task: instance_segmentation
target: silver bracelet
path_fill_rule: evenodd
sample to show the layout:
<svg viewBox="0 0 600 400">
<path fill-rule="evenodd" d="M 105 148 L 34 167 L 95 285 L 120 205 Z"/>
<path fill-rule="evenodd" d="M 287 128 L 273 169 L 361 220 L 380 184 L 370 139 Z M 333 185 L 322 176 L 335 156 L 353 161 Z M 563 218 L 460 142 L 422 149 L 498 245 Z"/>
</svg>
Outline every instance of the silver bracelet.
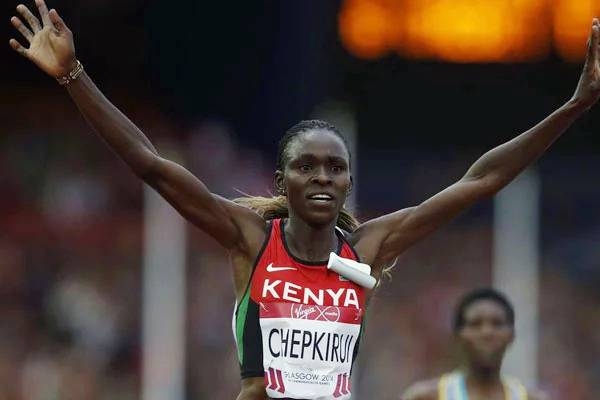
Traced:
<svg viewBox="0 0 600 400">
<path fill-rule="evenodd" d="M 82 63 L 78 60 L 76 60 L 76 66 L 67 75 L 57 78 L 56 77 L 57 82 L 61 85 L 66 85 L 77 79 L 81 74 L 84 70 Z"/>
</svg>

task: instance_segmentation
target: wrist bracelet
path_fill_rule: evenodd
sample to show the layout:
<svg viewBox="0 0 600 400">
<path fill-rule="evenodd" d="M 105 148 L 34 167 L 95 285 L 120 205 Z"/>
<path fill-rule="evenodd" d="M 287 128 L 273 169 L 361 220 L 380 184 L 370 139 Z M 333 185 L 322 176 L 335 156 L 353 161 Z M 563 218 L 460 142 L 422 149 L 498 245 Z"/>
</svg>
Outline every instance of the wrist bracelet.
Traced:
<svg viewBox="0 0 600 400">
<path fill-rule="evenodd" d="M 76 66 L 67 75 L 57 78 L 56 77 L 57 82 L 61 85 L 66 85 L 77 79 L 81 74 L 84 70 L 82 63 L 78 60 L 76 60 Z"/>
</svg>

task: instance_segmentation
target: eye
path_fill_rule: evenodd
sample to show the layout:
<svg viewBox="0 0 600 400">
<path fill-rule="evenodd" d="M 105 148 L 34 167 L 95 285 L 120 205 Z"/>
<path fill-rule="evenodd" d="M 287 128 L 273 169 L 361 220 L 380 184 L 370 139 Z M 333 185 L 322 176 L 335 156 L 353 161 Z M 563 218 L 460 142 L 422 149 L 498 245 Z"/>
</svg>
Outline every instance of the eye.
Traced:
<svg viewBox="0 0 600 400">
<path fill-rule="evenodd" d="M 506 325 L 504 320 L 500 319 L 495 319 L 491 321 L 493 327 L 497 329 L 503 328 Z"/>
<path fill-rule="evenodd" d="M 312 166 L 308 164 L 301 164 L 299 168 L 301 172 L 305 172 L 304 173 L 312 171 Z"/>
<path fill-rule="evenodd" d="M 475 329 L 481 327 L 482 323 L 481 319 L 475 319 L 467 321 L 465 325 L 469 328 L 473 328 Z"/>
<path fill-rule="evenodd" d="M 341 173 L 345 171 L 346 169 L 346 167 L 342 165 L 333 165 L 331 169 L 333 173 Z"/>
</svg>

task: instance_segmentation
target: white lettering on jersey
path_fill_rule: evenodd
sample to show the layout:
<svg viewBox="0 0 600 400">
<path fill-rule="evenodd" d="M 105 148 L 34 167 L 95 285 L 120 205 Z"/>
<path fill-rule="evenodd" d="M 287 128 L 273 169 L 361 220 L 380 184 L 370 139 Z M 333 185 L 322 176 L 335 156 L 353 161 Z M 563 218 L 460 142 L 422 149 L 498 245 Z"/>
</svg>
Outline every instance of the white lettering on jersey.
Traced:
<svg viewBox="0 0 600 400">
<path fill-rule="evenodd" d="M 283 299 L 298 303 L 300 303 L 301 299 L 292 296 L 297 294 L 299 289 L 300 290 L 304 289 L 300 286 L 289 282 L 286 282 L 284 286 L 283 296 Z"/>
<path fill-rule="evenodd" d="M 322 305 L 323 305 L 323 298 L 324 292 L 323 290 L 319 290 L 318 294 L 318 298 L 310 288 L 306 288 L 304 292 L 304 301 L 302 301 L 306 304 L 310 304 L 310 302 L 309 297 L 315 304 Z"/>
<path fill-rule="evenodd" d="M 346 296 L 344 304 L 345 308 L 346 307 L 350 305 L 354 305 L 358 310 L 360 308 L 359 303 L 356 292 L 353 290 L 349 290 L 346 292 Z"/>
<path fill-rule="evenodd" d="M 282 282 L 279 280 L 274 281 L 272 285 L 269 285 L 269 279 L 265 279 L 262 294 L 262 298 L 267 297 L 267 292 L 269 292 L 274 298 L 278 299 L 280 298 L 276 291 L 273 289 Z"/>
<path fill-rule="evenodd" d="M 269 295 L 276 299 L 281 299 L 296 303 L 302 303 L 309 304 L 311 300 L 317 305 L 325 305 L 325 300 L 331 300 L 334 306 L 352 307 L 359 309 L 360 307 L 357 294 L 354 288 L 338 288 L 337 290 L 329 289 L 320 289 L 316 292 L 309 288 L 305 288 L 299 285 L 289 282 L 284 282 L 281 280 L 275 280 L 271 282 L 270 279 L 265 279 L 263 283 L 262 295 L 263 299 Z M 340 301 L 343 300 L 343 305 Z M 327 294 L 327 298 L 324 296 Z"/>
<path fill-rule="evenodd" d="M 339 298 L 342 294 L 344 292 L 344 288 L 340 288 L 337 292 L 335 292 L 331 289 L 327 289 L 326 292 L 332 297 L 334 306 L 339 306 Z"/>
</svg>

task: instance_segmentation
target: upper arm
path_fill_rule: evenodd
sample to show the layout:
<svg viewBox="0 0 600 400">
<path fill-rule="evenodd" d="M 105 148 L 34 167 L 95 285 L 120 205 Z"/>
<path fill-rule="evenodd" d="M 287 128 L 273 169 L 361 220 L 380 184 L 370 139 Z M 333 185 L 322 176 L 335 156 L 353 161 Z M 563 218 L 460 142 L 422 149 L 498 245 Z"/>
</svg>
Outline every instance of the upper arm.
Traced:
<svg viewBox="0 0 600 400">
<path fill-rule="evenodd" d="M 414 243 L 421 239 L 451 220 L 463 211 L 479 200 L 493 195 L 496 191 L 498 186 L 491 179 L 485 177 L 481 178 L 464 178 L 416 206 L 397 211 L 369 221 L 358 229 L 364 231 L 364 237 L 372 236 L 378 244 L 378 249 L 377 259 L 387 261 L 392 260 Z"/>
<path fill-rule="evenodd" d="M 158 156 L 148 173 L 142 179 L 160 193 L 182 216 L 214 238 L 228 250 L 236 248 L 251 254 L 254 247 L 259 247 L 263 239 L 265 224 L 264 219 L 251 210 L 210 192 L 204 184 L 190 172 L 181 165 Z"/>
<path fill-rule="evenodd" d="M 430 381 L 417 382 L 408 387 L 402 395 L 401 394 L 400 400 L 437 400 L 437 394 L 438 390 L 437 385 L 437 380 L 432 380 Z"/>
</svg>

